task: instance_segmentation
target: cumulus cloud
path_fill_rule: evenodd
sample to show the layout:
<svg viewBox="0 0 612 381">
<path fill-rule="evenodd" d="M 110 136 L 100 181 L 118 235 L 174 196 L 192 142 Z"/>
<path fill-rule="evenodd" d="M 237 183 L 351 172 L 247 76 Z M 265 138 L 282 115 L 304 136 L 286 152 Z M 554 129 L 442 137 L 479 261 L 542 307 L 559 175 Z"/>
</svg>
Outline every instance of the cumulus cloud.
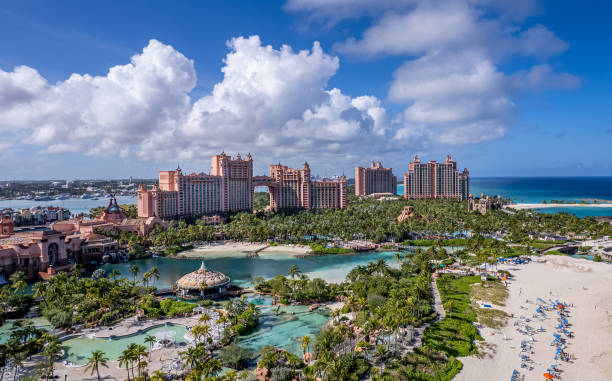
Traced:
<svg viewBox="0 0 612 381">
<path fill-rule="evenodd" d="M 580 85 L 579 79 L 569 73 L 557 72 L 546 62 L 567 50 L 569 45 L 543 25 L 524 26 L 526 19 L 541 10 L 538 1 L 441 0 L 427 1 L 400 1 L 391 5 L 384 2 L 364 2 L 353 0 L 340 4 L 336 1 L 306 0 L 289 0 L 287 7 L 294 10 L 309 11 L 318 17 L 328 17 L 333 20 L 369 15 L 372 21 L 359 38 L 351 37 L 334 45 L 339 53 L 367 56 L 369 59 L 383 55 L 405 56 L 405 62 L 394 72 L 388 95 L 390 100 L 406 106 L 399 120 L 401 124 L 394 135 L 396 140 L 419 137 L 449 144 L 463 144 L 501 138 L 517 119 L 518 112 L 513 101 L 521 92 L 549 89 L 572 89 Z M 522 56 L 527 66 L 508 71 L 501 70 L 502 63 L 506 65 L 516 56 Z"/>
<path fill-rule="evenodd" d="M 341 156 L 343 150 L 351 150 L 369 139 L 372 152 L 377 146 L 376 139 L 383 143 L 387 124 L 386 112 L 377 98 L 370 96 L 351 97 L 336 89 L 328 89 L 327 83 L 340 67 L 338 58 L 325 53 L 316 41 L 310 50 L 295 51 L 287 44 L 277 49 L 262 44 L 258 36 L 238 37 L 228 42 L 229 52 L 224 60 L 222 81 L 216 84 L 211 93 L 193 101 L 189 95 L 197 80 L 193 62 L 169 45 L 153 40 L 140 53 L 133 56 L 129 64 L 112 67 L 104 77 L 74 74 L 64 81 L 51 85 L 34 68 L 18 67 L 11 72 L 0 71 L 0 132 L 12 140 L 42 147 L 48 153 L 81 152 L 91 155 L 111 155 L 132 156 L 142 159 L 158 158 L 188 160 L 203 159 L 224 149 L 231 152 L 253 150 L 263 162 L 289 152 L 302 156 L 334 153 Z"/>
<path fill-rule="evenodd" d="M 379 98 L 369 95 L 353 96 L 327 84 L 340 68 L 340 59 L 325 52 L 317 41 L 310 49 L 296 51 L 287 45 L 276 48 L 263 44 L 258 36 L 234 38 L 227 43 L 229 51 L 221 67 L 223 78 L 209 93 L 198 99 L 192 99 L 190 94 L 197 81 L 193 62 L 171 46 L 154 39 L 127 64 L 111 67 L 105 76 L 74 74 L 62 82 L 50 83 L 33 68 L 21 66 L 9 71 L 0 71 L 0 133 L 5 140 L 40 147 L 47 153 L 81 152 L 90 155 L 118 155 L 146 160 L 153 159 L 196 161 L 223 150 L 230 152 L 251 150 L 262 167 L 273 160 L 288 158 L 338 164 L 355 160 L 355 153 L 373 158 L 437 144 L 468 144 L 502 137 L 517 119 L 518 112 L 514 100 L 521 92 L 548 89 L 572 89 L 580 84 L 579 79 L 569 73 L 557 72 L 549 61 L 568 49 L 568 44 L 543 25 L 525 26 L 525 19 L 539 9 L 536 1 L 444 0 L 366 1 L 358 0 L 290 0 L 285 8 L 336 22 L 345 18 L 370 17 L 373 23 L 357 38 L 350 38 L 335 45 L 336 52 L 369 56 L 392 55 L 403 57 L 405 61 L 393 72 L 387 100 L 400 104 L 401 111 L 390 115 Z M 500 69 L 515 56 L 521 56 L 530 63 L 510 71 Z M 516 12 L 508 12 L 514 3 Z"/>
<path fill-rule="evenodd" d="M 174 49 L 155 40 L 151 40 L 141 53 L 133 56 L 130 64 L 112 67 L 105 76 L 96 76 L 73 74 L 67 80 L 51 85 L 36 70 L 26 67 L 18 67 L 12 72 L 0 71 L 0 128 L 4 134 L 17 134 L 24 137 L 23 143 L 44 146 L 49 153 L 69 152 L 84 152 L 96 155 L 127 154 L 126 148 L 136 145 L 148 136 L 181 120 L 190 107 L 190 101 L 187 93 L 195 86 L 196 77 L 192 62 Z"/>
</svg>

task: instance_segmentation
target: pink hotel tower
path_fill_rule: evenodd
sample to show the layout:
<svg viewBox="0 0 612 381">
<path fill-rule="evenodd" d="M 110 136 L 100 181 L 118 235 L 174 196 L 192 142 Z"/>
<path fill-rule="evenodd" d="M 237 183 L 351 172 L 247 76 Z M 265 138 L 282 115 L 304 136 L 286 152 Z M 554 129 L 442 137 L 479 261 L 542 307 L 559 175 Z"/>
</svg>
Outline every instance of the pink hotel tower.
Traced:
<svg viewBox="0 0 612 381">
<path fill-rule="evenodd" d="M 355 194 L 364 196 L 372 194 L 382 194 L 384 193 L 397 194 L 397 179 L 393 174 L 391 168 L 384 168 L 380 161 L 376 163 L 372 162 L 369 168 L 359 167 L 355 167 Z"/>
<path fill-rule="evenodd" d="M 435 161 L 431 161 L 427 163 L 421 163 L 417 154 L 410 164 L 409 170 L 404 176 L 404 197 L 410 199 L 418 199 L 441 198 L 461 200 L 462 201 L 468 199 L 469 191 L 469 173 L 466 167 L 461 174 L 457 169 L 456 163 L 449 154 L 444 163 L 439 163 Z"/>
<path fill-rule="evenodd" d="M 159 171 L 159 183 L 149 190 L 141 184 L 138 190 L 138 217 L 156 217 L 167 219 L 196 214 L 227 213 L 237 211 L 252 211 L 254 189 L 258 186 L 267 186 L 270 191 L 270 207 L 274 210 L 286 208 L 346 208 L 346 180 L 343 176 L 339 181 L 311 181 L 310 170 L 306 162 L 302 171 L 279 165 L 270 165 L 270 176 L 253 176 L 253 159 L 249 153 L 244 160 L 239 154 L 233 158 L 224 153 L 211 157 L 211 174 L 183 174 L 180 167 L 173 171 Z"/>
</svg>

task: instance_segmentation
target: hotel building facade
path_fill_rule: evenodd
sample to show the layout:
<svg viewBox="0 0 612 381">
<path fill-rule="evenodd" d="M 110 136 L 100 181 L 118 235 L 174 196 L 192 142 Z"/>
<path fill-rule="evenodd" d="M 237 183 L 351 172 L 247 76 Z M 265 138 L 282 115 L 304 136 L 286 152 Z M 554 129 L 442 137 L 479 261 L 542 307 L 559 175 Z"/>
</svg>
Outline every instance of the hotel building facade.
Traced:
<svg viewBox="0 0 612 381">
<path fill-rule="evenodd" d="M 404 176 L 404 197 L 408 199 L 421 199 L 440 198 L 461 200 L 462 201 L 468 199 L 469 193 L 469 173 L 466 167 L 461 173 L 457 169 L 456 163 L 449 154 L 444 162 L 431 161 L 426 163 L 421 163 L 417 154 L 413 162 L 410 163 L 409 171 Z"/>
<path fill-rule="evenodd" d="M 397 179 L 393 174 L 391 168 L 384 168 L 380 162 L 376 163 L 372 162 L 369 168 L 359 167 L 355 167 L 355 194 L 364 196 L 372 194 L 386 193 L 397 194 Z"/>
<path fill-rule="evenodd" d="M 144 185 L 140 185 L 138 191 L 138 216 L 142 218 L 155 216 L 164 219 L 171 219 L 186 215 L 220 213 L 224 213 L 244 210 L 248 211 L 252 210 L 253 192 L 253 161 L 250 154 L 243 159 L 239 154 L 234 158 L 224 153 L 211 157 L 211 174 L 198 173 L 184 174 L 180 167 L 173 171 L 159 171 L 159 184 L 155 184 L 151 190 L 147 190 Z"/>
<path fill-rule="evenodd" d="M 301 170 L 289 168 L 280 164 L 270 165 L 270 177 L 273 181 L 275 185 L 269 186 L 270 192 L 270 208 L 274 210 L 283 209 L 315 209 L 319 208 L 340 209 L 346 208 L 347 202 L 347 191 L 346 178 L 343 174 L 339 180 L 330 180 L 312 181 L 309 164 L 306 162 Z"/>
<path fill-rule="evenodd" d="M 346 178 L 336 181 L 312 181 L 308 164 L 305 164 L 303 170 L 292 169 L 279 164 L 270 166 L 270 176 L 253 176 L 253 160 L 250 154 L 243 159 L 239 154 L 233 158 L 223 153 L 211 157 L 211 174 L 184 174 L 180 168 L 173 171 L 159 171 L 159 183 L 154 185 L 152 189 L 147 189 L 144 185 L 140 185 L 138 191 L 138 214 L 139 218 L 158 217 L 164 219 L 172 219 L 188 215 L 224 213 L 239 211 L 252 211 L 254 188 L 260 186 L 267 186 L 270 191 L 270 208 L 274 210 L 286 208 L 346 208 Z"/>
</svg>

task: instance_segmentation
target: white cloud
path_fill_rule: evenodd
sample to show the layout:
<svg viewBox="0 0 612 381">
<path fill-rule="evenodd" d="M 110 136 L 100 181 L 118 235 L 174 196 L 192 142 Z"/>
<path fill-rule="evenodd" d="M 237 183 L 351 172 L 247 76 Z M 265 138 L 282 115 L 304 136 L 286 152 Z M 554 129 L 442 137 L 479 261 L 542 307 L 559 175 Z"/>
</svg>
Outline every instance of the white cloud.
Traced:
<svg viewBox="0 0 612 381">
<path fill-rule="evenodd" d="M 451 2 L 438 6 L 434 6 L 428 3 L 419 6 L 412 11 L 400 14 L 390 13 L 376 21 L 376 23 L 365 31 L 360 42 L 351 37 L 344 43 L 336 46 L 337 50 L 344 53 L 366 54 L 368 55 L 384 53 L 389 54 L 399 54 L 404 53 L 417 54 L 442 48 L 449 45 L 461 44 L 468 40 L 472 41 L 481 38 L 471 9 L 465 4 L 458 2 Z"/>
<path fill-rule="evenodd" d="M 11 83 L 19 86 L 5 86 L 6 79 L 0 83 L 0 92 L 3 96 L 0 105 L 0 128 L 5 135 L 21 131 L 27 135 L 22 143 L 46 146 L 51 153 L 68 152 L 83 152 L 95 155 L 116 155 L 122 147 L 136 145 L 148 136 L 173 124 L 182 118 L 190 107 L 188 93 L 195 86 L 196 78 L 193 63 L 171 47 L 152 39 L 142 53 L 134 56 L 129 64 L 112 67 L 105 77 L 74 74 L 65 81 L 50 86 L 33 68 L 19 67 L 12 72 L 0 71 L 0 78 L 9 78 Z"/>
<path fill-rule="evenodd" d="M 463 144 L 501 138 L 516 120 L 518 111 L 513 101 L 521 92 L 548 89 L 571 89 L 580 85 L 579 79 L 568 73 L 555 72 L 546 61 L 566 51 L 570 46 L 543 25 L 524 26 L 526 19 L 540 11 L 539 1 L 445 0 L 420 0 L 393 3 L 350 1 L 341 6 L 337 1 L 307 0 L 289 0 L 287 7 L 293 10 L 310 11 L 317 17 L 327 17 L 335 22 L 341 19 L 370 15 L 373 23 L 365 29 L 359 39 L 351 37 L 334 46 L 341 53 L 373 57 L 384 55 L 394 55 L 405 57 L 405 62 L 394 72 L 388 95 L 390 100 L 406 106 L 399 124 L 406 124 L 394 134 L 396 141 L 409 138 L 429 139 L 443 143 Z M 520 70 L 506 71 L 499 68 L 506 65 L 516 56 L 522 56 L 526 64 Z"/>
<path fill-rule="evenodd" d="M 340 162 L 354 161 L 356 151 L 361 157 L 376 158 L 436 144 L 466 144 L 501 138 L 516 120 L 518 112 L 513 100 L 520 92 L 547 89 L 571 89 L 579 85 L 579 80 L 570 74 L 556 72 L 547 60 L 567 50 L 568 45 L 541 24 L 525 28 L 522 21 L 538 7 L 533 1 L 519 2 L 520 10 L 511 14 L 506 12 L 509 2 L 491 2 L 487 0 L 433 1 L 292 0 L 286 5 L 288 9 L 310 12 L 316 16 L 335 20 L 366 15 L 374 20 L 359 39 L 349 39 L 336 46 L 339 52 L 370 55 L 401 55 L 406 61 L 394 72 L 388 95 L 389 100 L 400 104 L 403 111 L 390 115 L 378 98 L 370 95 L 352 96 L 336 88 L 328 88 L 328 82 L 340 68 L 340 59 L 324 52 L 316 41 L 310 50 L 294 51 L 288 44 L 276 49 L 261 42 L 258 36 L 235 38 L 228 42 L 229 51 L 222 66 L 223 79 L 201 99 L 191 99 L 190 94 L 197 81 L 193 62 L 171 46 L 153 40 L 127 64 L 111 67 L 105 77 L 74 73 L 66 80 L 51 84 L 33 68 L 21 66 L 9 72 L 0 70 L 0 133 L 5 140 L 40 147 L 49 154 L 72 152 L 87 154 L 196 162 L 222 150 L 229 152 L 252 150 L 261 168 L 273 160 L 289 158 L 295 161 L 307 160 L 337 166 Z M 513 72 L 503 72 L 502 63 L 518 54 L 536 62 Z"/>
<path fill-rule="evenodd" d="M 255 152 L 261 166 L 289 152 L 302 159 L 332 152 L 341 156 L 344 149 L 356 149 L 357 145 L 367 141 L 372 152 L 383 142 L 387 129 L 386 113 L 379 100 L 371 96 L 351 97 L 336 89 L 327 89 L 327 82 L 339 68 L 339 59 L 325 53 L 316 41 L 311 50 L 293 51 L 287 44 L 278 49 L 263 45 L 257 35 L 247 38 L 239 37 L 228 42 L 229 52 L 224 61 L 223 80 L 215 85 L 211 93 L 192 102 L 188 95 L 197 82 L 193 62 L 171 47 L 154 39 L 126 65 L 112 67 L 105 76 L 96 76 L 73 74 L 66 80 L 51 85 L 33 68 L 19 67 L 11 72 L 0 71 L 0 131 L 11 140 L 42 147 L 48 154 L 79 152 L 89 155 L 115 155 L 145 159 L 199 160 L 224 149 L 229 152 L 250 150 Z"/>
</svg>

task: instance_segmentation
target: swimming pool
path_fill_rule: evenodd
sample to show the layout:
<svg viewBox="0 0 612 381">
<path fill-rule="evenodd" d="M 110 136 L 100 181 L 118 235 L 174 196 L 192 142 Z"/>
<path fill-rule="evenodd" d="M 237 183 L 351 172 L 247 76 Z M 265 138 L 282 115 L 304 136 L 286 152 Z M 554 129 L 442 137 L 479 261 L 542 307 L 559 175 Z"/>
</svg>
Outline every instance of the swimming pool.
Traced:
<svg viewBox="0 0 612 381">
<path fill-rule="evenodd" d="M 176 335 L 175 339 L 177 343 L 186 343 L 189 341 L 184 337 L 187 332 L 185 326 L 171 324 L 147 328 L 139 333 L 132 334 L 109 339 L 80 337 L 67 340 L 61 343 L 66 355 L 61 359 L 76 365 L 82 365 L 86 364 L 88 358 L 94 350 L 102 350 L 110 360 L 116 360 L 127 347 L 132 343 L 141 344 L 149 347 L 143 342 L 146 336 L 166 331 L 173 331 Z"/>
</svg>

